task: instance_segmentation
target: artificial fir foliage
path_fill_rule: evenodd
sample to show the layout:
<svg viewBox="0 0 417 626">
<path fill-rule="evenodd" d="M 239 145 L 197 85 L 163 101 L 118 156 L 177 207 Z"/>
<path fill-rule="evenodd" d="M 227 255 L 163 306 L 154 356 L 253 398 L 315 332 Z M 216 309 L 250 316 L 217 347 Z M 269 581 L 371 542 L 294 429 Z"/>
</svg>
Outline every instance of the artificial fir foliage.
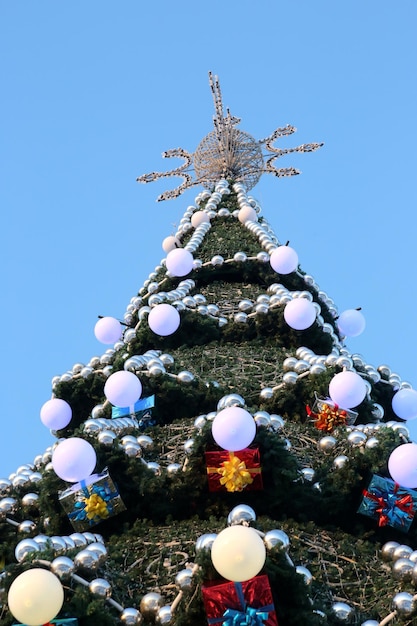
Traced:
<svg viewBox="0 0 417 626">
<path fill-rule="evenodd" d="M 357 513 L 374 474 L 389 479 L 387 460 L 394 449 L 408 440 L 406 428 L 393 411 L 391 401 L 400 383 L 385 366 L 376 371 L 359 356 L 350 354 L 338 332 L 336 307 L 300 267 L 285 275 L 273 271 L 268 254 L 280 243 L 239 179 L 218 179 L 186 211 L 176 237 L 182 247 L 189 247 L 196 261 L 190 274 L 178 278 L 159 265 L 129 303 L 123 339 L 89 364 L 86 371 L 70 371 L 54 381 L 52 393 L 72 406 L 72 421 L 56 433 L 59 438 L 82 437 L 94 447 L 97 456 L 96 473 L 107 469 L 126 507 L 94 519 L 94 528 L 86 528 L 86 535 L 74 534 L 69 513 L 61 507 L 60 495 L 69 485 L 54 473 L 51 448 L 38 457 L 12 480 L 0 480 L 0 553 L 3 563 L 0 621 L 6 626 L 16 622 L 7 605 L 7 591 L 18 576 L 38 564 L 60 574 L 66 597 L 58 618 L 77 618 L 80 626 L 127 624 L 201 626 L 207 623 L 201 588 L 221 578 L 210 560 L 210 534 L 215 536 L 228 526 L 228 515 L 243 505 L 256 515 L 248 523 L 264 537 L 268 552 L 261 576 L 268 576 L 279 626 L 362 624 L 367 620 L 381 621 L 390 613 L 392 597 L 401 590 L 415 594 L 411 575 L 394 574 L 381 556 L 381 546 L 390 540 L 417 548 L 417 535 L 414 520 L 407 533 Z M 209 489 L 206 454 L 218 449 L 211 428 L 218 411 L 230 405 L 245 407 L 258 424 L 252 444 L 262 476 L 257 489 L 249 489 L 250 481 L 239 490 Z M 334 421 L 331 428 L 317 428 L 317 416 L 307 409 L 318 397 L 326 401 L 332 377 L 346 369 L 358 372 L 367 384 L 366 398 L 354 409 L 358 415 L 354 426 L 342 419 Z M 122 418 L 112 418 L 112 407 L 104 393 L 104 384 L 111 374 L 121 371 L 133 372 L 142 382 L 142 397 L 156 396 L 152 412 L 153 426 L 142 429 L 130 408 Z M 180 329 L 169 336 L 157 336 L 146 322 L 149 309 L 167 301 L 181 313 Z M 293 330 L 283 318 L 285 303 L 296 298 L 304 298 L 316 304 L 316 321 L 306 330 Z M 192 227 L 190 218 L 199 210 L 210 218 L 205 226 Z M 248 206 L 258 211 L 256 220 L 240 220 L 239 211 Z M 69 559 L 75 567 L 65 575 L 55 562 L 58 557 Z M 268 542 L 269 533 L 284 532 L 290 542 Z M 108 552 L 90 562 L 83 550 Z M 112 594 L 102 588 L 94 579 L 105 579 L 110 585 Z M 222 455 L 229 460 L 240 452 L 225 450 Z M 417 624 L 417 618 L 405 615 L 404 624 Z M 157 594 L 155 606 L 150 602 L 149 593 Z M 344 614 L 338 603 L 346 603 Z"/>
</svg>

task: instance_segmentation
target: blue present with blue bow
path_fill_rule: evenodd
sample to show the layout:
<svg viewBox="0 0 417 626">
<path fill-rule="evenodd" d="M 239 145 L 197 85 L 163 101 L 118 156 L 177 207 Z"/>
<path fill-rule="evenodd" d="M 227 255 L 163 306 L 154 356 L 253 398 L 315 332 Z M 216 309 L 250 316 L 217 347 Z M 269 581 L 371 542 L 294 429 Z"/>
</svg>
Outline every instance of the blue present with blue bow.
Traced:
<svg viewBox="0 0 417 626">
<path fill-rule="evenodd" d="M 368 488 L 363 490 L 363 498 L 357 512 L 375 519 L 380 527 L 389 526 L 402 531 L 407 532 L 412 524 L 417 507 L 417 491 L 404 488 L 390 479 L 375 475 L 371 479 Z"/>
<path fill-rule="evenodd" d="M 108 473 L 106 468 L 102 473 L 92 475 L 85 480 L 72 486 L 61 493 L 59 499 L 74 529 L 81 532 L 105 520 L 118 514 L 126 509 L 118 490 Z"/>
<path fill-rule="evenodd" d="M 228 582 L 202 585 L 202 594 L 208 625 L 229 626 L 278 626 L 269 580 L 266 575 L 261 575 L 244 582 Z"/>
<path fill-rule="evenodd" d="M 138 400 L 132 407 L 112 407 L 112 419 L 117 418 L 133 416 L 137 419 L 139 429 L 143 430 L 148 427 L 156 425 L 156 419 L 154 418 L 152 409 L 155 407 L 155 394 Z"/>
</svg>

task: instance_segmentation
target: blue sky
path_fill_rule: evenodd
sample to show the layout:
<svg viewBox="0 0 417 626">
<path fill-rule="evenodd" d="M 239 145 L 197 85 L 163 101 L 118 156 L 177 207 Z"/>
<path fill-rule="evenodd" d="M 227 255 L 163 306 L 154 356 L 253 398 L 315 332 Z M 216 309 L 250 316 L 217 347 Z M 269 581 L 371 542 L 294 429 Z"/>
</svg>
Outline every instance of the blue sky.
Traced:
<svg viewBox="0 0 417 626">
<path fill-rule="evenodd" d="M 0 383 L 2 418 L 0 445 L 0 476 L 8 476 L 17 466 L 30 461 L 53 441 L 39 419 L 40 406 L 51 397 L 51 378 L 105 351 L 92 334 L 97 315 L 123 316 L 128 303 L 163 256 L 161 241 L 174 232 L 185 208 L 192 204 L 198 188 L 174 201 L 156 204 L 155 199 L 174 179 L 141 186 L 134 181 L 141 173 L 172 168 L 160 156 L 162 151 L 180 146 L 192 152 L 212 127 L 213 106 L 207 76 L 209 69 L 220 76 L 224 105 L 243 120 L 239 128 L 260 139 L 289 122 L 299 129 L 282 147 L 315 141 L 326 142 L 318 153 L 282 159 L 281 166 L 294 165 L 303 171 L 302 176 L 280 180 L 266 175 L 252 192 L 281 241 L 291 240 L 304 270 L 313 275 L 323 291 L 333 298 L 340 311 L 361 305 L 368 324 L 364 334 L 348 342 L 348 347 L 376 366 L 384 362 L 417 389 L 416 286 L 416 194 L 417 86 L 415 73 L 417 4 L 412 0 L 399 3 L 351 0 L 346 2 L 300 0 L 296 2 L 231 0 L 205 3 L 188 2 L 95 1 L 63 3 L 41 0 L 35 3 L 0 3 L 0 59 L 2 90 L 0 101 L 0 245 L 2 285 Z"/>
</svg>

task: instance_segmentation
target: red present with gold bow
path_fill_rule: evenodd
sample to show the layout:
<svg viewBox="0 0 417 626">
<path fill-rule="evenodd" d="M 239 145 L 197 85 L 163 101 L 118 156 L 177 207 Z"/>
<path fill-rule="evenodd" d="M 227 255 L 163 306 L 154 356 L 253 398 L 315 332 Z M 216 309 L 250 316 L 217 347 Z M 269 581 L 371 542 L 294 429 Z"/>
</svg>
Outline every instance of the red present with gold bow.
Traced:
<svg viewBox="0 0 417 626">
<path fill-rule="evenodd" d="M 315 426 L 320 430 L 327 433 L 331 433 L 336 427 L 350 425 L 354 423 L 358 415 L 355 411 L 344 409 L 339 406 L 329 399 L 321 399 L 316 396 L 316 399 L 312 409 L 307 404 L 306 409 L 308 416 L 312 418 Z"/>
<path fill-rule="evenodd" d="M 205 457 L 207 468 L 208 483 L 209 491 L 217 491 L 240 492 L 244 490 L 260 490 L 263 489 L 259 448 L 247 448 L 240 451 L 232 452 L 223 450 L 209 451 L 205 452 Z"/>
<path fill-rule="evenodd" d="M 254 626 L 279 626 L 274 606 L 272 594 L 267 575 L 260 575 L 240 583 L 235 582 L 211 583 L 203 584 L 202 589 L 203 601 L 209 626 L 229 626 L 250 624 Z"/>
</svg>

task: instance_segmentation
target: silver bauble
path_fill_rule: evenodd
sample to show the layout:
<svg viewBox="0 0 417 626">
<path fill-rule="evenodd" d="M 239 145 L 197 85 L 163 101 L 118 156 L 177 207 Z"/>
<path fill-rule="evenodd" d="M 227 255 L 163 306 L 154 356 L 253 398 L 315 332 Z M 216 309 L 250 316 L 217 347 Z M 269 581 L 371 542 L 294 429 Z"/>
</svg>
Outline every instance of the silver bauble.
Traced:
<svg viewBox="0 0 417 626">
<path fill-rule="evenodd" d="M 216 266 L 220 266 L 223 265 L 224 261 L 224 258 L 220 255 L 214 255 L 211 260 L 211 264 L 216 267 Z"/>
<path fill-rule="evenodd" d="M 106 579 L 102 578 L 96 578 L 89 582 L 89 591 L 94 595 L 103 598 L 107 598 L 111 597 L 112 592 L 112 588 L 110 584 Z"/>
<path fill-rule="evenodd" d="M 134 458 L 141 457 L 142 453 L 142 449 L 140 445 L 136 442 L 133 442 L 129 441 L 123 447 L 123 449 L 127 457 Z"/>
<path fill-rule="evenodd" d="M 297 374 L 301 374 L 307 371 L 309 371 L 310 367 L 310 363 L 307 361 L 303 359 L 299 360 L 298 360 L 294 366 L 294 370 Z"/>
<path fill-rule="evenodd" d="M 334 615 L 337 620 L 341 623 L 351 623 L 354 618 L 355 614 L 354 609 L 346 603 L 342 602 L 333 603 L 331 608 Z"/>
<path fill-rule="evenodd" d="M 206 422 L 207 421 L 205 416 L 203 415 L 199 415 L 194 421 L 194 427 L 200 430 L 205 426 Z"/>
<path fill-rule="evenodd" d="M 47 535 L 41 534 L 34 536 L 33 539 L 38 545 L 41 552 L 42 551 L 47 550 L 50 546 L 50 539 Z"/>
<path fill-rule="evenodd" d="M 384 561 L 391 561 L 393 558 L 393 554 L 395 549 L 401 545 L 397 542 L 395 541 L 389 541 L 384 544 L 381 549 L 381 556 Z"/>
<path fill-rule="evenodd" d="M 330 435 L 328 435 L 321 438 L 318 443 L 320 451 L 327 453 L 330 452 L 334 449 L 337 444 L 337 442 L 336 438 Z"/>
<path fill-rule="evenodd" d="M 309 372 L 310 376 L 318 376 L 325 372 L 326 371 L 326 367 L 324 364 L 320 363 L 315 363 L 311 365 L 310 370 Z"/>
<path fill-rule="evenodd" d="M 165 367 L 168 367 L 174 364 L 174 357 L 171 355 L 167 353 L 160 355 L 160 359 Z"/>
<path fill-rule="evenodd" d="M 348 440 L 349 444 L 353 447 L 358 447 L 363 446 L 366 442 L 367 438 L 366 434 L 359 430 L 354 429 L 348 436 Z"/>
<path fill-rule="evenodd" d="M 366 448 L 370 449 L 378 447 L 379 443 L 379 440 L 375 437 L 369 437 L 366 442 L 365 445 Z"/>
<path fill-rule="evenodd" d="M 65 579 L 70 578 L 75 571 L 75 565 L 72 559 L 68 557 L 64 556 L 58 556 L 52 561 L 51 566 L 51 571 L 57 576 L 61 579 Z"/>
<path fill-rule="evenodd" d="M 14 488 L 19 488 L 25 486 L 29 481 L 29 477 L 25 474 L 18 474 L 12 479 L 12 484 Z"/>
<path fill-rule="evenodd" d="M 272 398 L 274 393 L 272 388 L 268 387 L 266 387 L 262 389 L 260 393 L 260 399 L 263 400 L 267 400 Z"/>
<path fill-rule="evenodd" d="M 311 585 L 311 584 L 313 580 L 313 576 L 309 569 L 304 566 L 300 565 L 296 566 L 296 573 L 302 576 L 303 576 L 304 581 L 307 586 Z"/>
<path fill-rule="evenodd" d="M 20 563 L 27 557 L 30 555 L 40 551 L 39 546 L 33 539 L 27 538 L 22 540 L 16 545 L 15 552 L 15 556 L 16 560 Z"/>
<path fill-rule="evenodd" d="M 140 435 L 137 437 L 137 441 L 143 450 L 151 450 L 153 447 L 153 441 L 151 437 L 147 435 Z"/>
<path fill-rule="evenodd" d="M 64 539 L 60 536 L 50 536 L 49 540 L 55 553 L 57 554 L 64 553 L 67 549 L 67 545 Z"/>
<path fill-rule="evenodd" d="M 189 568 L 185 568 L 177 573 L 175 579 L 175 583 L 180 590 L 190 589 L 194 585 L 192 580 L 193 576 L 193 571 Z"/>
<path fill-rule="evenodd" d="M 406 558 L 408 559 L 409 555 L 411 554 L 413 550 L 410 546 L 403 544 L 398 545 L 393 551 L 392 556 L 392 560 L 395 561 L 399 559 Z"/>
<path fill-rule="evenodd" d="M 275 432 L 280 430 L 284 427 L 285 423 L 285 421 L 283 417 L 279 415 L 274 414 L 270 414 L 270 427 Z"/>
<path fill-rule="evenodd" d="M 244 262 L 247 260 L 247 256 L 245 252 L 243 252 L 239 251 L 234 254 L 233 260 L 236 262 Z"/>
<path fill-rule="evenodd" d="M 336 457 L 335 458 L 333 462 L 333 467 L 336 469 L 342 469 L 346 464 L 349 460 L 347 456 L 342 454 L 343 455 L 339 455 Z"/>
<path fill-rule="evenodd" d="M 170 463 L 166 468 L 167 474 L 170 476 L 172 476 L 178 473 L 179 470 L 181 470 L 181 465 L 177 463 Z"/>
<path fill-rule="evenodd" d="M 143 622 L 143 618 L 141 614 L 138 610 L 134 608 L 129 607 L 124 609 L 119 618 L 121 623 L 125 626 L 140 626 Z"/>
<path fill-rule="evenodd" d="M 10 480 L 5 478 L 0 478 L 0 496 L 3 496 L 7 494 L 10 490 L 12 486 L 12 484 Z"/>
<path fill-rule="evenodd" d="M 235 314 L 233 320 L 234 318 L 234 322 L 239 324 L 243 324 L 247 323 L 248 319 L 248 317 L 246 313 L 241 311 Z"/>
<path fill-rule="evenodd" d="M 296 384 L 298 379 L 298 374 L 293 371 L 289 371 L 283 374 L 283 383 L 288 386 L 292 386 Z"/>
<path fill-rule="evenodd" d="M 283 531 L 279 529 L 274 529 L 267 532 L 264 537 L 264 542 L 266 546 L 269 550 L 276 548 L 281 552 L 287 553 L 290 547 L 290 543 L 288 535 Z"/>
<path fill-rule="evenodd" d="M 88 419 L 84 424 L 83 428 L 85 433 L 88 434 L 95 434 L 99 433 L 102 429 L 101 425 L 100 424 L 96 418 L 94 419 Z"/>
<path fill-rule="evenodd" d="M 88 543 L 93 543 L 97 541 L 95 536 L 92 532 L 86 531 L 82 533 L 86 539 Z"/>
<path fill-rule="evenodd" d="M 74 563 L 76 568 L 84 570 L 95 571 L 99 564 L 99 559 L 97 555 L 93 551 L 86 549 L 79 551 L 74 558 Z"/>
<path fill-rule="evenodd" d="M 140 611 L 145 619 L 153 620 L 159 610 L 164 604 L 161 594 L 155 592 L 151 592 L 144 595 L 141 600 L 140 605 Z"/>
<path fill-rule="evenodd" d="M 241 395 L 237 394 L 229 394 L 222 397 L 218 402 L 217 407 L 217 411 L 221 410 L 228 407 L 241 407 L 241 408 L 245 407 L 245 401 Z"/>
<path fill-rule="evenodd" d="M 116 437 L 116 434 L 112 431 L 108 429 L 105 429 L 99 433 L 97 438 L 99 443 L 107 447 L 112 447 L 114 441 Z"/>
<path fill-rule="evenodd" d="M 11 497 L 5 497 L 0 500 L 0 519 L 8 514 L 12 514 L 15 513 L 18 507 L 18 503 L 16 499 Z"/>
<path fill-rule="evenodd" d="M 393 424 L 392 429 L 394 431 L 399 435 L 409 439 L 409 431 L 405 424 L 400 422 L 396 422 L 398 423 Z"/>
<path fill-rule="evenodd" d="M 159 463 L 152 461 L 146 463 L 147 468 L 154 473 L 155 476 L 160 476 L 161 474 L 161 467 Z"/>
<path fill-rule="evenodd" d="M 391 369 L 386 365 L 382 364 L 377 367 L 377 371 L 383 376 L 387 378 L 391 375 Z"/>
<path fill-rule="evenodd" d="M 392 603 L 392 608 L 397 611 L 400 616 L 405 617 L 411 616 L 416 610 L 416 602 L 413 598 L 413 595 L 407 592 L 401 592 L 396 594 L 393 598 Z"/>
<path fill-rule="evenodd" d="M 264 411 L 257 411 L 254 415 L 254 420 L 257 426 L 259 427 L 263 426 L 264 427 L 268 427 L 270 424 L 270 416 L 268 412 Z"/>
<path fill-rule="evenodd" d="M 364 622 L 362 622 L 361 626 L 379 626 L 379 621 L 373 620 L 367 620 Z"/>
<path fill-rule="evenodd" d="M 157 612 L 155 616 L 155 623 L 162 626 L 162 625 L 169 626 L 173 624 L 173 614 L 170 605 L 165 605 L 160 608 Z"/>
<path fill-rule="evenodd" d="M 183 448 L 186 454 L 187 455 L 188 455 L 192 454 L 195 443 L 194 439 L 190 438 L 185 441 L 183 445 Z"/>
<path fill-rule="evenodd" d="M 238 307 L 240 311 L 245 312 L 247 313 L 251 311 L 253 307 L 253 303 L 251 300 L 245 299 L 240 301 Z"/>
<path fill-rule="evenodd" d="M 403 582 L 412 580 L 413 570 L 415 565 L 410 559 L 406 558 L 398 558 L 394 563 L 392 569 L 392 574 L 395 579 Z"/>
<path fill-rule="evenodd" d="M 177 378 L 180 382 L 187 384 L 193 382 L 195 377 L 194 376 L 191 372 L 187 371 L 182 371 L 178 373 Z"/>
<path fill-rule="evenodd" d="M 37 506 L 39 498 L 39 495 L 35 493 L 26 493 L 22 498 L 22 502 L 21 500 L 22 507 L 27 508 L 35 506 Z"/>
<path fill-rule="evenodd" d="M 94 543 L 89 543 L 86 548 L 86 550 L 92 551 L 97 557 L 99 561 L 99 565 L 100 565 L 106 560 L 107 556 L 107 550 L 104 544 L 100 542 L 92 542 Z"/>
<path fill-rule="evenodd" d="M 206 551 L 210 552 L 214 541 L 217 537 L 217 534 L 213 533 L 206 533 L 197 538 L 195 548 L 196 553 L 202 551 Z"/>
<path fill-rule="evenodd" d="M 75 532 L 68 536 L 71 538 L 74 543 L 76 548 L 82 548 L 86 547 L 88 542 L 83 533 Z"/>
<path fill-rule="evenodd" d="M 313 468 L 308 467 L 300 469 L 300 472 L 304 481 L 308 482 L 312 482 L 315 478 L 315 472 Z"/>
<path fill-rule="evenodd" d="M 228 526 L 238 525 L 241 524 L 248 525 L 252 522 L 256 521 L 256 513 L 249 505 L 241 504 L 234 507 L 230 512 L 228 516 L 227 521 Z"/>
<path fill-rule="evenodd" d="M 21 522 L 20 521 L 18 528 L 18 532 L 22 534 L 29 534 L 33 533 L 36 529 L 36 525 L 34 521 L 32 520 L 25 520 Z"/>
</svg>

